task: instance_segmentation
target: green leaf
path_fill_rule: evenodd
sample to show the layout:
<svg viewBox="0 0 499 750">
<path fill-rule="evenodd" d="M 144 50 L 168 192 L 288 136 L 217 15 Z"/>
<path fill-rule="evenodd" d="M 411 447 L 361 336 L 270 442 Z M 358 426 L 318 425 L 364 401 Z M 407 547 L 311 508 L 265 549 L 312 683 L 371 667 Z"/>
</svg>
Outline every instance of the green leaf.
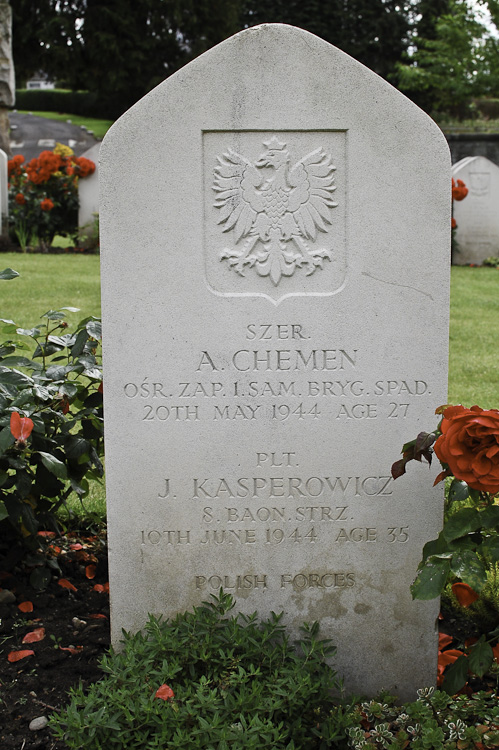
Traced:
<svg viewBox="0 0 499 750">
<path fill-rule="evenodd" d="M 477 556 L 475 550 L 464 550 L 454 553 L 451 566 L 452 572 L 470 586 L 478 593 L 482 590 L 487 581 L 487 575 L 485 567 L 482 562 Z"/>
<path fill-rule="evenodd" d="M 442 689 L 450 695 L 454 695 L 466 684 L 468 675 L 468 658 L 463 654 L 451 665 L 448 668 L 445 673 Z"/>
<path fill-rule="evenodd" d="M 10 280 L 14 278 L 19 277 L 19 273 L 11 268 L 7 268 L 1 271 L 0 272 L 0 280 Z"/>
<path fill-rule="evenodd" d="M 449 518 L 444 525 L 443 532 L 445 539 L 449 542 L 462 536 L 465 536 L 480 527 L 480 520 L 478 511 L 472 508 L 463 508 Z"/>
<path fill-rule="evenodd" d="M 78 332 L 75 341 L 71 349 L 71 353 L 73 357 L 77 357 L 82 354 L 86 343 L 88 339 L 88 334 L 86 330 L 87 329 L 83 329 Z"/>
<path fill-rule="evenodd" d="M 486 529 L 490 529 L 499 527 L 499 505 L 490 505 L 484 510 L 479 513 L 480 522 L 482 527 Z"/>
<path fill-rule="evenodd" d="M 47 368 L 46 373 L 47 377 L 54 381 L 59 381 L 64 379 L 67 373 L 67 369 L 66 366 L 57 365 L 53 365 Z"/>
<path fill-rule="evenodd" d="M 6 507 L 3 501 L 0 501 L 0 521 L 1 521 L 5 520 L 8 516 L 9 515 Z"/>
<path fill-rule="evenodd" d="M 0 432 L 0 454 L 4 453 L 15 441 L 15 439 L 10 430 L 9 426 L 3 428 Z"/>
<path fill-rule="evenodd" d="M 471 647 L 469 654 L 469 670 L 480 677 L 482 677 L 487 672 L 493 663 L 494 657 L 491 646 L 485 641 L 483 635 L 478 642 Z"/>
<path fill-rule="evenodd" d="M 91 447 L 91 445 L 87 440 L 82 437 L 75 435 L 69 435 L 65 442 L 65 450 L 68 458 L 73 460 L 77 459 L 82 455 L 88 453 Z"/>
<path fill-rule="evenodd" d="M 79 312 L 80 310 L 80 308 L 72 307 L 66 306 L 68 307 L 62 307 L 61 310 L 66 310 L 70 312 Z"/>
<path fill-rule="evenodd" d="M 41 329 L 37 327 L 33 327 L 35 328 L 27 329 L 17 328 L 16 330 L 17 334 L 35 338 L 41 334 Z"/>
<path fill-rule="evenodd" d="M 13 356 L 2 359 L 2 366 L 15 367 L 22 367 L 38 370 L 42 369 L 40 363 L 34 362 L 30 359 L 25 357 Z"/>
<path fill-rule="evenodd" d="M 33 379 L 22 373 L 16 370 L 11 370 L 7 369 L 0 371 L 0 383 L 3 383 L 13 385 L 20 387 L 27 386 L 33 384 Z"/>
<path fill-rule="evenodd" d="M 53 321 L 62 320 L 66 317 L 65 313 L 58 311 L 50 310 L 47 312 L 40 317 L 45 318 L 46 318 Z"/>
<path fill-rule="evenodd" d="M 49 471 L 57 477 L 63 479 L 67 479 L 67 469 L 64 463 L 51 454 L 42 451 L 38 451 L 44 465 Z"/>
<path fill-rule="evenodd" d="M 469 495 L 469 488 L 467 483 L 458 479 L 454 478 L 450 486 L 449 491 L 449 502 L 460 502 L 466 499 Z"/>
<path fill-rule="evenodd" d="M 86 325 L 86 329 L 89 335 L 93 338 L 100 341 L 102 338 L 102 326 L 100 320 L 90 320 Z"/>
<path fill-rule="evenodd" d="M 424 561 L 429 557 L 442 554 L 448 551 L 448 545 L 441 532 L 437 539 L 429 541 L 424 545 L 423 550 L 423 554 L 422 556 Z"/>
<path fill-rule="evenodd" d="M 74 384 L 67 382 L 65 382 L 59 389 L 61 394 L 66 396 L 71 399 L 72 398 L 78 393 L 78 389 Z"/>
<path fill-rule="evenodd" d="M 422 568 L 418 573 L 415 580 L 411 586 L 411 590 L 413 599 L 428 600 L 438 597 L 443 589 L 450 571 L 450 561 L 445 559 L 434 558 L 427 560 Z"/>
</svg>

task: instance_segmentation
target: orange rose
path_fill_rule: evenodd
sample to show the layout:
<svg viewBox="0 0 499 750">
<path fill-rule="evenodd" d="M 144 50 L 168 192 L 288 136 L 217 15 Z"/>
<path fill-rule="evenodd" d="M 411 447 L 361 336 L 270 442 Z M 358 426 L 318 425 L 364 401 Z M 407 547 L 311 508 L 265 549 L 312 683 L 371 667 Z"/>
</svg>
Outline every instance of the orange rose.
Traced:
<svg viewBox="0 0 499 750">
<path fill-rule="evenodd" d="M 40 206 L 43 211 L 49 211 L 53 209 L 54 207 L 54 203 L 48 198 L 46 198 L 41 201 Z"/>
<path fill-rule="evenodd" d="M 473 489 L 494 494 L 499 493 L 499 409 L 484 410 L 477 406 L 468 409 L 459 405 L 446 408 L 443 413 L 443 418 L 440 428 L 441 434 L 434 445 L 435 452 L 440 461 L 448 466 L 453 475 L 458 479 L 464 481 Z"/>
<path fill-rule="evenodd" d="M 15 197 L 15 202 L 19 205 L 23 205 L 26 203 L 26 199 L 24 195 L 22 193 L 18 193 Z"/>
</svg>

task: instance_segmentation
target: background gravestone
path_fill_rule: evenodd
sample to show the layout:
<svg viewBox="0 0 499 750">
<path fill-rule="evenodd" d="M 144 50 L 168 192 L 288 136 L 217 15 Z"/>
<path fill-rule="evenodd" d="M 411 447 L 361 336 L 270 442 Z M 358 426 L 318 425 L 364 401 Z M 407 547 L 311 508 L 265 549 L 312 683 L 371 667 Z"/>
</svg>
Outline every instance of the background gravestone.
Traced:
<svg viewBox="0 0 499 750">
<path fill-rule="evenodd" d="M 82 156 L 93 161 L 96 167 L 94 173 L 83 180 L 79 180 L 78 187 L 79 206 L 78 217 L 78 225 L 80 228 L 92 225 L 96 218 L 95 214 L 99 213 L 99 163 L 100 141 L 82 154 Z"/>
<path fill-rule="evenodd" d="M 453 261 L 458 264 L 465 264 L 470 263 L 481 264 L 483 260 L 491 256 L 499 256 L 499 166 L 482 156 L 465 158 L 452 167 L 452 178 L 463 180 L 469 192 L 465 199 L 454 203 L 453 214 L 457 222 L 456 237 L 458 248 Z"/>
<path fill-rule="evenodd" d="M 0 231 L 7 235 L 8 231 L 8 159 L 7 155 L 4 151 L 0 150 Z"/>
<path fill-rule="evenodd" d="M 430 118 L 380 78 L 342 52 L 305 31 L 281 24 L 248 29 L 207 52 L 148 94 L 117 121 L 102 143 L 100 169 L 107 485 L 113 642 L 144 625 L 148 612 L 170 616 L 200 603 L 222 587 L 233 594 L 242 612 L 282 611 L 295 633 L 302 622 L 320 620 L 322 633 L 339 647 L 335 663 L 350 690 L 373 694 L 384 686 L 404 698 L 436 679 L 438 602 L 412 602 L 409 589 L 425 542 L 437 534 L 442 518 L 441 491 L 432 488 L 432 476 L 418 467 L 394 484 L 389 473 L 403 443 L 435 425 L 434 407 L 446 402 L 450 223 L 449 154 L 443 135 Z"/>
<path fill-rule="evenodd" d="M 7 0 L 0 0 L 0 148 L 10 156 L 11 154 L 9 138 L 9 123 L 8 110 L 15 104 L 15 76 L 14 65 L 12 55 L 12 10 Z"/>
</svg>

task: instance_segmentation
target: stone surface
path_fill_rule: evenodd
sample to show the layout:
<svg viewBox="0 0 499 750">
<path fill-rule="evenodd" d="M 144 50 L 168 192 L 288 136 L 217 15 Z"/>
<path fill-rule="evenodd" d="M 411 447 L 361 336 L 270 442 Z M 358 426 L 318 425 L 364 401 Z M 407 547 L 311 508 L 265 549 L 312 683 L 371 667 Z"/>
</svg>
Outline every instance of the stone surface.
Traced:
<svg viewBox="0 0 499 750">
<path fill-rule="evenodd" d="M 199 604 L 222 587 L 233 594 L 241 612 L 281 611 L 296 634 L 302 621 L 320 620 L 322 634 L 337 646 L 336 666 L 349 690 L 374 694 L 383 686 L 402 697 L 414 697 L 416 688 L 436 682 L 438 602 L 413 602 L 409 590 L 425 542 L 436 536 L 442 519 L 441 490 L 431 488 L 435 471 L 414 467 L 394 484 L 389 473 L 403 443 L 435 425 L 434 407 L 446 402 L 450 220 L 450 160 L 444 137 L 430 118 L 379 77 L 337 49 L 305 31 L 283 25 L 265 25 L 242 32 L 207 52 L 148 94 L 115 123 L 102 143 L 100 173 L 107 485 L 113 641 L 118 644 L 122 631 L 142 628 L 148 612 L 169 616 Z"/>
<path fill-rule="evenodd" d="M 465 264 L 470 263 L 481 264 L 485 258 L 492 256 L 499 256 L 499 166 L 482 156 L 464 158 L 452 166 L 452 176 L 456 179 L 462 179 L 469 191 L 465 199 L 461 201 L 454 201 L 453 208 L 453 215 L 457 223 L 457 227 L 455 235 L 458 247 L 453 257 L 453 262 L 457 264 Z"/>
<path fill-rule="evenodd" d="M 4 589 L 0 590 L 0 604 L 9 604 L 15 602 L 16 600 L 14 593 L 7 589 Z"/>
<path fill-rule="evenodd" d="M 82 227 L 93 224 L 96 217 L 95 214 L 99 214 L 99 178 L 98 174 L 99 168 L 98 162 L 101 143 L 97 143 L 87 151 L 82 154 L 82 156 L 94 162 L 96 166 L 95 172 L 87 178 L 80 180 L 78 185 L 79 201 L 78 226 Z"/>
<path fill-rule="evenodd" d="M 45 728 L 48 724 L 48 718 L 45 716 L 41 716 L 32 720 L 29 725 L 29 729 L 32 731 L 39 731 Z"/>
<path fill-rule="evenodd" d="M 8 108 L 12 107 L 15 102 L 15 74 L 12 53 L 12 12 L 10 4 L 7 0 L 0 0 L 0 149 L 3 149 L 9 156 L 11 155 L 9 139 L 9 123 Z"/>
<path fill-rule="evenodd" d="M 8 229 L 8 157 L 6 153 L 0 149 L 0 232 L 6 233 Z"/>
</svg>

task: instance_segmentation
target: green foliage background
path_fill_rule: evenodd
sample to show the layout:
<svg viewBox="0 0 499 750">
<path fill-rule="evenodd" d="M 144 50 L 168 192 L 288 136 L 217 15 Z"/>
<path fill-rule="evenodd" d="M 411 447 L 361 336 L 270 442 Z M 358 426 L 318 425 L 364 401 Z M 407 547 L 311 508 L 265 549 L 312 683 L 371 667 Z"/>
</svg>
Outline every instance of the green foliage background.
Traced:
<svg viewBox="0 0 499 750">
<path fill-rule="evenodd" d="M 156 85 L 195 57 L 240 30 L 261 23 L 277 22 L 291 24 L 310 31 L 348 53 L 394 84 L 430 112 L 452 111 L 460 116 L 466 114 L 473 97 L 496 96 L 499 92 L 499 47 L 497 39 L 482 25 L 470 0 L 290 0 L 158 0 L 14 0 L 13 5 L 13 45 L 18 87 L 22 87 L 33 73 L 41 69 L 75 92 L 84 89 L 92 99 L 90 115 L 114 119 Z M 499 0 L 488 0 L 482 4 L 489 9 L 495 22 L 499 22 Z"/>
</svg>

